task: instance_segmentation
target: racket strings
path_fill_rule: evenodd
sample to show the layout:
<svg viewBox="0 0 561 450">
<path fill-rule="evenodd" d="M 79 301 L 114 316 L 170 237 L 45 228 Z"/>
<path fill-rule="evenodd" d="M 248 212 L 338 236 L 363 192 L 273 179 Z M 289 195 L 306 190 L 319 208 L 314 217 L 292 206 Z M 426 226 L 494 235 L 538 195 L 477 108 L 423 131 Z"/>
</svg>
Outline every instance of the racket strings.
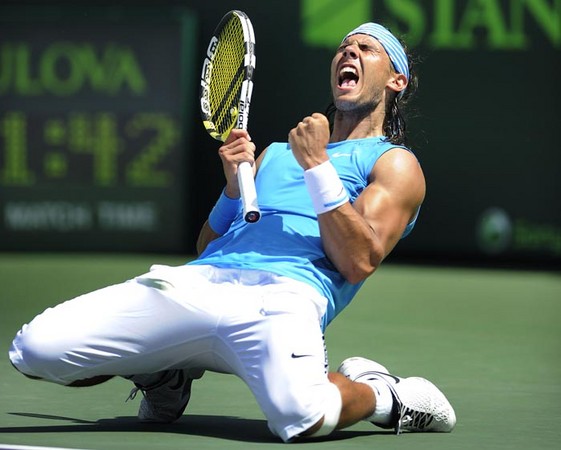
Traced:
<svg viewBox="0 0 561 450">
<path fill-rule="evenodd" d="M 244 75 L 244 56 L 245 50 L 243 28 L 239 19 L 235 17 L 225 25 L 219 36 L 219 40 L 213 64 L 212 75 L 210 81 L 209 98 L 211 119 L 215 126 L 216 131 L 220 136 L 233 128 L 237 120 L 238 114 L 237 106 L 239 102 Z"/>
</svg>

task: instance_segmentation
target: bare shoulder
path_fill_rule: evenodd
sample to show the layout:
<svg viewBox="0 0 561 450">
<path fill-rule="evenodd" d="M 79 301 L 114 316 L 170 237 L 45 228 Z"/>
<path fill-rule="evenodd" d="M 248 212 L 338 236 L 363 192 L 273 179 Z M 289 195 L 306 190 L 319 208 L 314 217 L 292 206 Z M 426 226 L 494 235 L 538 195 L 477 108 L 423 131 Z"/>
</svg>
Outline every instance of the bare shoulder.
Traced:
<svg viewBox="0 0 561 450">
<path fill-rule="evenodd" d="M 418 161 L 412 153 L 400 147 L 396 147 L 388 151 L 378 159 L 372 170 L 368 185 L 353 203 L 353 207 L 357 210 L 375 232 L 383 248 L 384 255 L 388 254 L 401 238 L 406 227 L 416 215 L 425 195 L 425 179 Z"/>
<path fill-rule="evenodd" d="M 371 183 L 392 191 L 399 192 L 409 204 L 409 202 L 415 205 L 419 205 L 423 200 L 425 195 L 426 187 L 424 174 L 419 162 L 413 153 L 400 147 L 396 147 L 388 151 L 378 159 L 371 173 Z"/>
<path fill-rule="evenodd" d="M 382 155 L 374 166 L 372 174 L 374 177 L 381 176 L 385 173 L 388 172 L 392 174 L 400 174 L 414 176 L 420 176 L 424 179 L 422 169 L 418 160 L 412 152 L 400 147 L 396 147 L 391 149 Z"/>
</svg>

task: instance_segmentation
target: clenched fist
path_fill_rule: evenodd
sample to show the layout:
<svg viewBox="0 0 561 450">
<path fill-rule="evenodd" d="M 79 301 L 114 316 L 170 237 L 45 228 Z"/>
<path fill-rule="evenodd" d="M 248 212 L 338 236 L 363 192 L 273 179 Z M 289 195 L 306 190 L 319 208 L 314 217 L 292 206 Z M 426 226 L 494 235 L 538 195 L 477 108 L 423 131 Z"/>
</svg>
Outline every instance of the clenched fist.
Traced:
<svg viewBox="0 0 561 450">
<path fill-rule="evenodd" d="M 295 158 L 304 170 L 314 167 L 328 160 L 329 158 L 326 151 L 327 144 L 329 143 L 330 133 L 328 120 L 323 114 L 315 113 L 305 118 L 294 128 L 290 131 L 288 140 Z"/>
</svg>

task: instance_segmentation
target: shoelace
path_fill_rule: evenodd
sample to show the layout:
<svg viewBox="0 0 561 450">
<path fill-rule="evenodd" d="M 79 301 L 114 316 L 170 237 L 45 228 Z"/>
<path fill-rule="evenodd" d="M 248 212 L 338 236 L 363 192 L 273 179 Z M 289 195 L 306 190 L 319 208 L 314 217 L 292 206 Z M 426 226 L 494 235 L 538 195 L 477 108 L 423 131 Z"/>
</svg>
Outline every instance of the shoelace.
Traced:
<svg viewBox="0 0 561 450">
<path fill-rule="evenodd" d="M 139 391 L 142 391 L 141 388 L 137 387 L 133 387 L 135 388 L 132 388 L 128 396 L 125 401 L 125 403 L 129 401 L 130 400 L 134 400 L 136 396 Z"/>
<path fill-rule="evenodd" d="M 143 387 L 135 386 L 130 392 L 125 402 L 134 400 L 140 390 L 144 396 L 146 392 L 158 388 L 170 382 L 171 379 L 176 376 L 178 377 L 178 383 L 177 387 L 183 385 L 184 381 L 184 377 L 182 371 L 169 371 L 160 381 L 151 386 L 147 387 Z M 176 387 L 172 388 L 176 390 Z"/>
<path fill-rule="evenodd" d="M 422 412 L 411 409 L 405 406 L 402 406 L 400 412 L 400 417 L 396 425 L 396 434 L 401 434 L 402 428 L 414 430 L 423 430 L 431 424 L 434 419 L 433 415 L 427 412 Z"/>
</svg>

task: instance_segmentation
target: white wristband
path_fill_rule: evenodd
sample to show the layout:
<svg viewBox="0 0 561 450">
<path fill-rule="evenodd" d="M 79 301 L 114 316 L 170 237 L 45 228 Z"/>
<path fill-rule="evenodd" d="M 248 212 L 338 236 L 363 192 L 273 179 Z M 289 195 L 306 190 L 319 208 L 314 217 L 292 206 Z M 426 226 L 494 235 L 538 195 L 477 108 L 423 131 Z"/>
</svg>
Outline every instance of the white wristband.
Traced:
<svg viewBox="0 0 561 450">
<path fill-rule="evenodd" d="M 347 202 L 349 199 L 347 192 L 334 167 L 329 160 L 319 165 L 304 171 L 304 177 L 313 205 L 315 211 L 318 215 L 332 210 Z"/>
</svg>

